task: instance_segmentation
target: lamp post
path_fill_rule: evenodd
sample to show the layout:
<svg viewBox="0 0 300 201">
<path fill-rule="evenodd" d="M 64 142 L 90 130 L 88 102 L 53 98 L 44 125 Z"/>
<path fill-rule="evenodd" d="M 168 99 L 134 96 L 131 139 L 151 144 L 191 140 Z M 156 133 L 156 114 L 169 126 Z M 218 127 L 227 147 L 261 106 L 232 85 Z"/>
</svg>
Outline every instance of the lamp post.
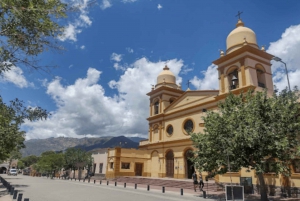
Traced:
<svg viewBox="0 0 300 201">
<path fill-rule="evenodd" d="M 272 58 L 272 60 L 283 63 L 285 67 L 287 79 L 288 83 L 289 91 L 291 91 L 290 84 L 289 80 L 287 67 L 285 62 L 283 62 L 281 58 L 275 56 L 275 57 Z"/>
</svg>

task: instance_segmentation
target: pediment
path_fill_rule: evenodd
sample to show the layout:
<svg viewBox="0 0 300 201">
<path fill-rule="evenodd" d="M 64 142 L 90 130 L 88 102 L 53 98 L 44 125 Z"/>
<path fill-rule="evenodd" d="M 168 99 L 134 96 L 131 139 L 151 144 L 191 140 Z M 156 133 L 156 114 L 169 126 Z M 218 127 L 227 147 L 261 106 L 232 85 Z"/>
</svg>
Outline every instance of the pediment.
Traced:
<svg viewBox="0 0 300 201">
<path fill-rule="evenodd" d="M 197 105 L 202 104 L 206 102 L 214 101 L 215 99 L 214 97 L 218 95 L 220 91 L 216 90 L 198 90 L 196 91 L 187 91 L 183 94 L 175 101 L 164 110 L 164 113 L 167 114 L 173 112 L 177 110 L 181 110 L 185 108 L 189 108 Z"/>
</svg>

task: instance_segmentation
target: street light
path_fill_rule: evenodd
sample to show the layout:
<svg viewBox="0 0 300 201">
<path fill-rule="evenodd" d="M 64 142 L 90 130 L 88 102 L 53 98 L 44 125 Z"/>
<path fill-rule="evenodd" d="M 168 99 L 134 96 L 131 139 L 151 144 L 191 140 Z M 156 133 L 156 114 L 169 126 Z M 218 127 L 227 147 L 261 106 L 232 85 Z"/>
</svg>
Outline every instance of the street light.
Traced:
<svg viewBox="0 0 300 201">
<path fill-rule="evenodd" d="M 275 57 L 272 58 L 272 60 L 283 63 L 285 67 L 287 78 L 288 83 L 289 91 L 291 91 L 290 84 L 289 80 L 287 67 L 285 62 L 283 62 L 281 58 L 275 56 Z"/>
</svg>

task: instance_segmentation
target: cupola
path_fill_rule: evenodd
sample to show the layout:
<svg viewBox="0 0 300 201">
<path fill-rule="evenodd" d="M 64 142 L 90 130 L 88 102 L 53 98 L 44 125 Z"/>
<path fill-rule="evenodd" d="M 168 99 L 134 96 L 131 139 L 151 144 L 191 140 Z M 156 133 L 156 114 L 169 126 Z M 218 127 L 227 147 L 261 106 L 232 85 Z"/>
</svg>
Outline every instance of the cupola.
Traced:
<svg viewBox="0 0 300 201">
<path fill-rule="evenodd" d="M 244 26 L 244 24 L 241 19 L 239 19 L 237 25 L 236 23 L 236 28 L 232 31 L 230 33 L 227 38 L 226 43 L 227 47 L 226 54 L 228 54 L 240 48 L 244 45 L 246 44 L 249 45 L 258 49 L 258 47 L 256 39 L 256 35 L 253 30 Z"/>
<path fill-rule="evenodd" d="M 166 86 L 174 88 L 176 88 L 177 90 L 178 86 L 176 84 L 176 79 L 175 75 L 171 72 L 168 66 L 166 65 L 163 69 L 163 71 L 159 74 L 157 78 L 157 82 L 156 87 L 162 86 Z"/>
</svg>

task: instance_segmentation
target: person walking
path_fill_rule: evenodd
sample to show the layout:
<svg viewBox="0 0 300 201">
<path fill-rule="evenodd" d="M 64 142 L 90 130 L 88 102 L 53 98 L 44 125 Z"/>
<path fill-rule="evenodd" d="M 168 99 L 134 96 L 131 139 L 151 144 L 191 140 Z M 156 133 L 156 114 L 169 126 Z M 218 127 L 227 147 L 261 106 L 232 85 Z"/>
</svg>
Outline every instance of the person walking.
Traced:
<svg viewBox="0 0 300 201">
<path fill-rule="evenodd" d="M 192 176 L 194 186 L 194 190 L 196 193 L 196 188 L 198 184 L 198 182 L 197 178 L 198 180 L 197 176 L 196 171 L 195 171 Z"/>
<path fill-rule="evenodd" d="M 199 190 L 202 191 L 203 191 L 204 184 L 202 175 L 200 172 L 199 179 Z"/>
</svg>

